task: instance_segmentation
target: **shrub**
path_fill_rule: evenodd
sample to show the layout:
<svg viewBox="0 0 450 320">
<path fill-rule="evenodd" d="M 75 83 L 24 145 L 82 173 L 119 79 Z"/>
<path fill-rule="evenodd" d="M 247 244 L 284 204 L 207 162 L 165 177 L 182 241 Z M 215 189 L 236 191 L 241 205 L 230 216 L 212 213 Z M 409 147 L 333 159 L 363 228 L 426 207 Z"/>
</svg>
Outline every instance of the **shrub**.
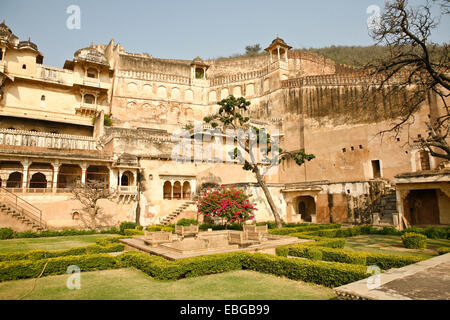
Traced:
<svg viewBox="0 0 450 320">
<path fill-rule="evenodd" d="M 123 267 L 134 267 L 157 279 L 164 280 L 175 280 L 183 278 L 219 273 L 229 271 L 242 269 L 242 259 L 248 254 L 243 252 L 210 255 L 191 258 L 182 259 L 175 261 L 168 261 L 162 257 L 149 255 L 141 252 L 130 252 L 132 251 L 121 254 L 117 257 L 119 265 Z"/>
<path fill-rule="evenodd" d="M 10 228 L 0 228 L 0 240 L 12 239 L 14 236 L 14 231 Z"/>
<path fill-rule="evenodd" d="M 105 254 L 98 254 L 94 255 L 72 256 L 59 257 L 49 259 L 33 260 L 24 260 L 0 262 L 0 282 L 5 281 L 30 278 L 36 278 L 42 271 L 47 262 L 43 276 L 49 275 L 64 274 L 69 266 L 74 265 L 80 267 L 81 271 L 106 270 L 116 268 L 117 265 L 115 257 Z"/>
<path fill-rule="evenodd" d="M 450 252 L 450 247 L 442 247 L 438 249 L 438 251 L 439 255 L 442 255 Z"/>
<path fill-rule="evenodd" d="M 159 231 L 174 232 L 174 227 L 167 226 L 163 226 L 154 225 L 150 226 L 147 226 L 146 229 L 147 231 L 152 232 Z"/>
<path fill-rule="evenodd" d="M 199 198 L 197 205 L 199 214 L 210 217 L 220 217 L 226 220 L 228 224 L 239 223 L 254 219 L 253 213 L 256 209 L 255 204 L 250 204 L 249 197 L 244 191 L 238 189 L 222 187 L 220 190 L 216 190 L 208 191 Z"/>
<path fill-rule="evenodd" d="M 224 229 L 231 230 L 235 230 L 242 231 L 243 229 L 243 228 L 242 224 L 230 224 L 226 225 L 216 224 L 203 224 L 199 225 L 199 231 L 204 231 L 208 229 L 217 230 L 226 230 Z"/>
<path fill-rule="evenodd" d="M 130 252 L 132 251 L 121 254 L 117 257 L 118 265 L 122 267 L 134 267 L 157 279 L 164 280 L 175 280 L 188 277 L 192 277 L 243 269 L 247 269 L 259 272 L 267 273 L 286 277 L 290 279 L 311 282 L 332 287 L 338 286 L 359 280 L 369 276 L 366 272 L 366 267 L 364 266 L 296 259 L 291 259 L 269 255 L 268 254 L 240 252 L 211 255 L 191 258 L 182 259 L 172 262 L 158 256 L 154 256 L 139 252 Z"/>
<path fill-rule="evenodd" d="M 144 235 L 144 231 L 142 231 L 135 229 L 124 229 L 124 235 L 129 236 L 142 236 Z"/>
<path fill-rule="evenodd" d="M 427 239 L 426 236 L 416 233 L 410 232 L 402 235 L 401 237 L 403 244 L 406 248 L 417 249 L 422 249 L 422 250 L 426 248 Z"/>
<path fill-rule="evenodd" d="M 336 229 L 341 227 L 341 225 L 339 224 L 324 224 L 322 225 L 303 225 L 295 227 L 284 228 L 278 229 L 273 229 L 269 230 L 270 235 L 271 234 L 278 235 L 288 235 L 294 233 L 298 233 L 303 232 L 320 230 L 325 229 Z"/>
<path fill-rule="evenodd" d="M 313 248 L 318 251 L 320 251 L 322 256 L 321 259 L 325 261 L 345 263 L 349 264 L 368 265 L 376 265 L 382 269 L 385 270 L 392 268 L 398 268 L 427 259 L 423 257 L 386 254 L 381 253 L 361 252 L 357 252 L 349 250 L 338 249 L 318 246 L 314 247 L 306 243 L 304 244 L 298 244 L 285 246 L 277 248 L 277 255 L 284 256 L 293 256 L 311 259 L 316 259 L 320 256 L 318 254 L 312 257 L 310 251 Z"/>
<path fill-rule="evenodd" d="M 125 234 L 124 231 L 126 229 L 135 229 L 136 227 L 136 223 L 134 222 L 129 222 L 123 221 L 125 222 L 121 222 L 119 228 L 120 234 L 124 235 Z"/>
<path fill-rule="evenodd" d="M 363 279 L 370 275 L 366 273 L 367 267 L 365 266 L 338 263 L 332 263 L 299 259 L 293 259 L 282 257 L 278 257 L 266 254 L 259 253 L 255 253 L 248 256 L 243 265 L 245 269 L 286 277 L 293 280 L 298 280 L 315 283 L 329 287 L 335 287 Z"/>
<path fill-rule="evenodd" d="M 183 218 L 179 220 L 176 224 L 176 225 L 181 226 L 187 226 L 194 225 L 198 225 L 198 221 L 195 219 L 189 219 Z"/>
<path fill-rule="evenodd" d="M 104 245 L 97 244 L 81 247 L 69 248 L 71 249 L 55 250 L 49 251 L 40 249 L 27 251 L 28 252 L 18 252 L 0 253 L 0 262 L 8 261 L 29 260 L 39 260 L 43 259 L 59 257 L 64 256 L 76 256 L 92 254 L 115 252 L 119 252 L 124 250 L 125 245 L 120 243 L 105 242 Z"/>
</svg>

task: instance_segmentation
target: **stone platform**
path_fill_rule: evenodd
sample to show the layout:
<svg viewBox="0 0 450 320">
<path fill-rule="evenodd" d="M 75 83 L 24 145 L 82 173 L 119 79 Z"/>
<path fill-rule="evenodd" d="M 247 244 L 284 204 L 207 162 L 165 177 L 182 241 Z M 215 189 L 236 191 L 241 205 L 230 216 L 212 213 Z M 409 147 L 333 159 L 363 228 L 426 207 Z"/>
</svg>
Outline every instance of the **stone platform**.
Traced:
<svg viewBox="0 0 450 320">
<path fill-rule="evenodd" d="M 373 289 L 369 289 L 367 283 L 367 279 L 362 280 L 339 287 L 334 289 L 340 299 L 357 299 L 380 300 L 450 300 L 450 253 L 443 255 L 400 268 L 391 269 L 380 275 L 380 287 Z"/>
<path fill-rule="evenodd" d="M 144 242 L 144 237 L 136 237 L 118 240 L 126 245 L 126 250 L 137 250 L 164 257 L 169 260 L 176 260 L 184 258 L 223 253 L 244 251 L 251 252 L 260 252 L 272 254 L 275 254 L 275 248 L 280 246 L 312 241 L 313 240 L 300 239 L 295 237 L 274 235 L 268 235 L 267 240 L 263 241 L 259 243 L 243 247 L 227 244 L 221 247 L 205 249 L 199 247 L 197 251 L 191 246 L 189 237 L 183 240 L 187 244 L 185 250 L 177 250 L 179 246 L 169 246 L 172 244 L 180 243 L 180 239 L 176 237 L 172 243 L 159 245 L 155 247 L 151 247 Z M 214 237 L 220 235 L 225 235 L 227 231 L 213 231 L 211 232 L 200 232 L 197 238 Z"/>
</svg>

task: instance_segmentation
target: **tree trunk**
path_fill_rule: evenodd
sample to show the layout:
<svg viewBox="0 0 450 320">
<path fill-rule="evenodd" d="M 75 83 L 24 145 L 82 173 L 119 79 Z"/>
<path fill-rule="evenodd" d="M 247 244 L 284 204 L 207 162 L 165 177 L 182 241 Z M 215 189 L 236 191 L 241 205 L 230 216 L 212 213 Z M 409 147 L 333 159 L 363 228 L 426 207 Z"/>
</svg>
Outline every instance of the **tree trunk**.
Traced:
<svg viewBox="0 0 450 320">
<path fill-rule="evenodd" d="M 263 190 L 270 207 L 274 216 L 276 224 L 277 224 L 277 228 L 282 228 L 282 225 L 280 216 L 278 212 L 278 210 L 273 200 L 270 192 L 264 180 L 264 178 L 260 173 L 258 168 L 256 166 L 256 172 L 255 172 L 258 183 Z"/>
</svg>

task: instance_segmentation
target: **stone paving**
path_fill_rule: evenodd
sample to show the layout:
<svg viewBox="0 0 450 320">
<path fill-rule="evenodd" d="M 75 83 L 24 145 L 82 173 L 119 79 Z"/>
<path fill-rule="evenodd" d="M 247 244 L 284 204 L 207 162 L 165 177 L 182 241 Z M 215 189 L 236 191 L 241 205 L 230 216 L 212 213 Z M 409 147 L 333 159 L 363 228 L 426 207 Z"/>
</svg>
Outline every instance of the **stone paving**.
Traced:
<svg viewBox="0 0 450 320">
<path fill-rule="evenodd" d="M 369 289 L 367 278 L 362 280 L 339 287 L 334 289 L 340 299 L 358 299 L 381 300 L 450 300 L 450 253 L 443 255 L 434 257 L 424 261 L 397 269 L 391 269 L 380 275 L 380 284 L 379 288 Z"/>
</svg>

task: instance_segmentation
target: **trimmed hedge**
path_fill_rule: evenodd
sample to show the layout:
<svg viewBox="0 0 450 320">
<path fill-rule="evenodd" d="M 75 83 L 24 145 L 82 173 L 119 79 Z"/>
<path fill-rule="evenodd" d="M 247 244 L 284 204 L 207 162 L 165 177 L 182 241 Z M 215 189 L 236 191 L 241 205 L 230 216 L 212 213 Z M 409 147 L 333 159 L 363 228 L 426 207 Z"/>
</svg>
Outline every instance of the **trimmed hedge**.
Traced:
<svg viewBox="0 0 450 320">
<path fill-rule="evenodd" d="M 422 250 L 426 249 L 427 243 L 427 237 L 424 235 L 416 233 L 410 232 L 403 234 L 401 237 L 403 244 L 406 248 L 415 249 L 422 249 Z"/>
<path fill-rule="evenodd" d="M 123 232 L 127 229 L 134 229 L 138 226 L 137 225 L 135 222 L 131 222 L 123 221 L 125 222 L 121 222 L 119 228 L 119 233 L 123 235 L 125 235 L 125 232 Z"/>
<path fill-rule="evenodd" d="M 31 250 L 26 252 L 20 252 L 0 253 L 0 262 L 8 261 L 29 260 L 38 260 L 66 256 L 72 256 L 89 255 L 103 253 L 115 252 L 119 252 L 124 251 L 125 245 L 120 243 L 108 243 L 107 245 L 103 245 L 95 244 L 82 247 L 77 247 L 68 249 L 58 250 L 53 250 L 51 251 L 39 249 L 35 250 Z"/>
<path fill-rule="evenodd" d="M 127 236 L 142 236 L 144 235 L 144 231 L 135 229 L 124 229 L 123 234 Z"/>
<path fill-rule="evenodd" d="M 442 247 L 438 249 L 439 256 L 440 255 L 441 255 L 445 254 L 450 253 L 450 247 Z"/>
<path fill-rule="evenodd" d="M 270 234 L 279 235 L 289 235 L 293 233 L 297 233 L 311 231 L 315 231 L 325 229 L 336 229 L 341 228 L 341 224 L 327 224 L 323 225 L 304 225 L 296 227 L 285 228 L 279 229 L 270 229 L 269 232 Z"/>
<path fill-rule="evenodd" d="M 225 272 L 235 270 L 246 269 L 286 277 L 290 279 L 314 283 L 331 287 L 335 287 L 362 279 L 369 276 L 364 266 L 295 259 L 290 259 L 266 254 L 241 252 L 211 255 L 191 258 L 181 259 L 173 262 L 168 261 L 161 257 L 153 256 L 144 253 L 131 251 L 122 254 L 117 257 L 119 266 L 126 267 L 134 267 L 159 280 L 175 280 L 188 277 L 192 277 Z"/>
<path fill-rule="evenodd" d="M 169 261 L 161 257 L 138 252 L 134 252 L 130 251 L 122 254 L 117 257 L 119 264 L 124 267 L 134 267 L 159 280 L 175 280 L 183 278 L 199 276 L 224 272 L 242 269 L 242 259 L 249 254 L 243 252 L 211 255 L 182 259 L 175 261 Z"/>
<path fill-rule="evenodd" d="M 0 282 L 5 281 L 39 277 L 47 261 L 48 263 L 42 276 L 64 274 L 67 272 L 67 268 L 72 265 L 78 266 L 82 272 L 88 271 L 113 269 L 117 267 L 117 265 L 115 257 L 105 254 L 92 254 L 94 255 L 72 256 L 67 256 L 48 259 L 34 260 L 24 260 L 0 262 Z"/>
<path fill-rule="evenodd" d="M 199 224 L 197 220 L 195 219 L 191 219 L 183 218 L 179 220 L 178 220 L 176 224 L 176 225 L 181 226 L 190 226 L 191 224 L 193 225 L 197 225 Z"/>
<path fill-rule="evenodd" d="M 174 232 L 175 230 L 175 228 L 174 227 L 166 226 L 153 225 L 151 226 L 147 226 L 146 229 L 147 231 L 152 232 L 159 231 Z"/>
<path fill-rule="evenodd" d="M 326 237 L 330 238 L 339 237 L 350 237 L 360 235 L 366 235 L 370 234 L 381 235 L 395 235 L 400 236 L 406 233 L 412 232 L 416 233 L 421 234 L 429 238 L 436 239 L 450 239 L 450 227 L 444 228 L 432 228 L 434 227 L 422 228 L 412 227 L 399 231 L 392 227 L 384 227 L 381 229 L 372 226 L 366 225 L 339 229 L 333 228 L 330 229 L 307 232 L 308 235 L 313 236 Z"/>
<path fill-rule="evenodd" d="M 321 261 L 317 261 L 298 259 L 293 259 L 282 257 L 277 257 L 272 255 L 259 253 L 254 253 L 246 258 L 243 265 L 245 269 L 286 277 L 293 280 L 300 280 L 305 282 L 309 282 L 330 287 L 335 287 L 363 279 L 369 276 L 366 266 L 337 263 L 330 263 Z"/>
<path fill-rule="evenodd" d="M 323 247 L 320 246 L 312 247 L 306 243 L 304 244 L 298 244 L 285 246 L 277 248 L 276 251 L 277 255 L 286 257 L 291 256 L 306 258 L 311 259 L 312 255 L 311 248 L 315 248 L 315 251 L 320 251 L 322 256 L 321 259 L 325 261 L 345 263 L 347 264 L 370 265 L 376 265 L 382 269 L 385 270 L 392 268 L 397 268 L 422 261 L 426 259 L 425 257 L 412 256 L 396 255 L 380 253 L 364 252 L 360 252 L 348 250 Z M 314 254 L 313 258 L 317 259 L 320 255 L 316 253 L 312 253 Z"/>
</svg>

